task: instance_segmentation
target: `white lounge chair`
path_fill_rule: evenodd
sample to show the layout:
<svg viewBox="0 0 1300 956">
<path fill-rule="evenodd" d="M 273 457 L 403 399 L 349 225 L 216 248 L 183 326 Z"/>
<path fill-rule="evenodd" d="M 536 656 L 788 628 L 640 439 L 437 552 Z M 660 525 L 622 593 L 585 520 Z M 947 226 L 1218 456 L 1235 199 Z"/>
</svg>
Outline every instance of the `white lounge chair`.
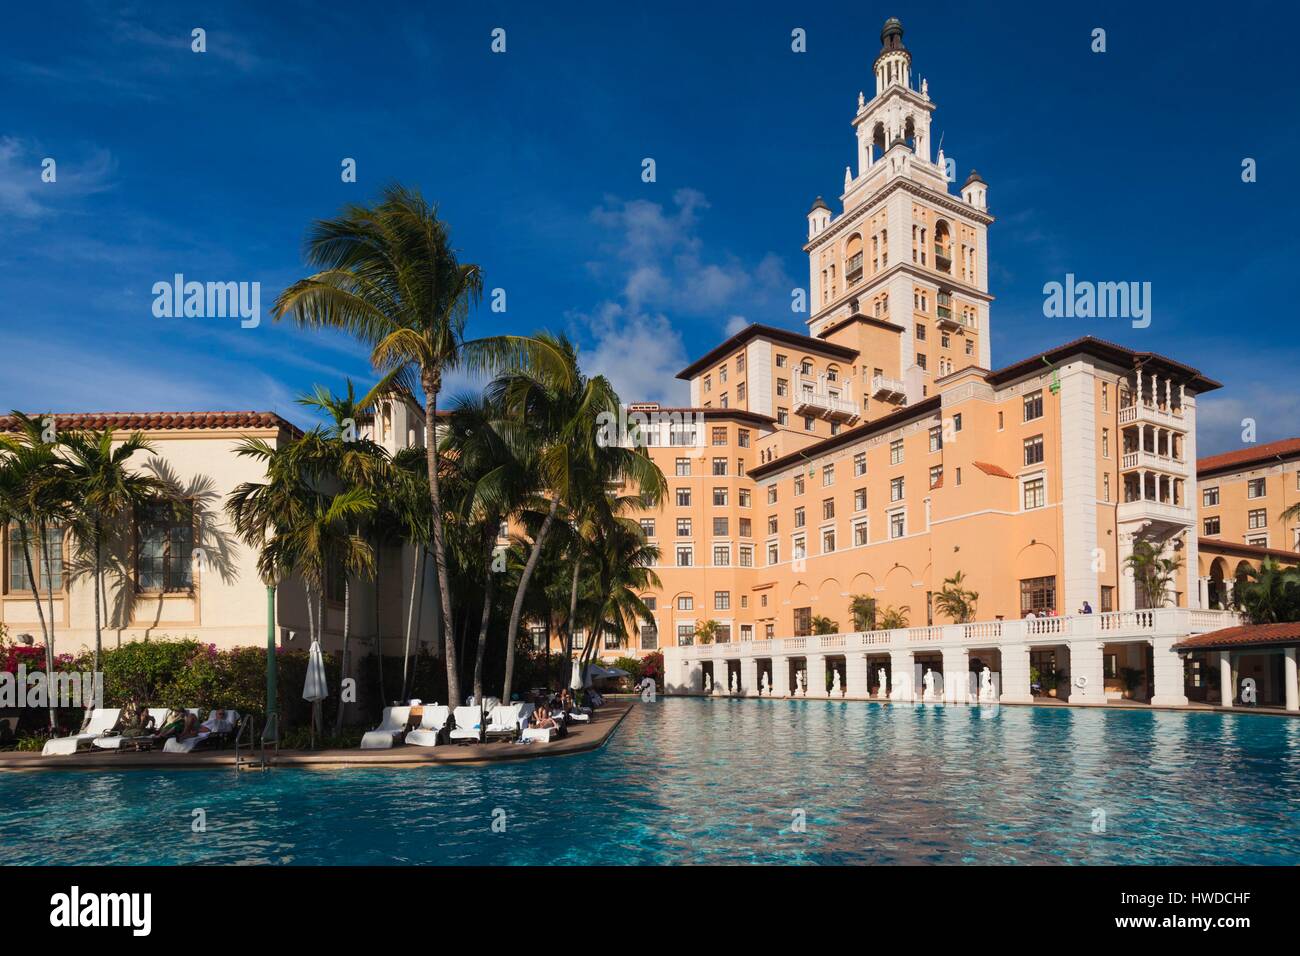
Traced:
<svg viewBox="0 0 1300 956">
<path fill-rule="evenodd" d="M 124 742 L 129 741 L 135 742 L 149 737 L 125 737 L 119 734 L 99 736 L 92 740 L 92 746 L 97 749 L 110 750 L 120 750 L 123 746 Z M 167 708 L 149 708 L 148 713 L 153 720 L 155 733 L 161 729 L 169 712 Z"/>
<path fill-rule="evenodd" d="M 489 725 L 486 731 L 486 736 L 490 737 L 499 736 L 516 737 L 521 729 L 519 714 L 523 704 L 500 704 L 493 708 L 489 716 Z"/>
<path fill-rule="evenodd" d="M 536 710 L 536 705 L 531 703 L 519 704 L 519 709 L 517 715 L 519 729 L 522 731 L 528 727 L 532 717 Z"/>
<path fill-rule="evenodd" d="M 202 730 L 198 735 L 180 741 L 174 737 L 168 739 L 164 745 L 164 752 L 173 753 L 189 753 L 213 736 L 212 731 Z M 234 733 L 238 728 L 240 716 L 237 711 L 226 709 L 227 719 L 232 725 L 233 729 L 228 733 Z M 212 710 L 209 716 L 209 721 L 215 719 L 216 710 Z"/>
<path fill-rule="evenodd" d="M 42 755 L 70 755 L 80 750 L 89 749 L 93 740 L 105 734 L 115 726 L 121 714 L 121 708 L 97 708 L 92 709 L 81 730 L 78 734 L 60 738 L 52 738 L 44 744 Z"/>
<path fill-rule="evenodd" d="M 521 734 L 520 740 L 526 742 L 536 742 L 549 743 L 558 732 L 552 728 L 534 728 L 530 727 L 523 730 Z"/>
<path fill-rule="evenodd" d="M 406 734 L 405 742 L 409 745 L 434 747 L 442 740 L 451 714 L 450 708 L 442 705 L 425 705 L 419 727 Z"/>
<path fill-rule="evenodd" d="M 364 735 L 360 744 L 360 749 L 391 749 L 404 734 L 410 719 L 411 705 L 393 706 L 384 708 L 380 726 Z"/>
<path fill-rule="evenodd" d="M 451 741 L 475 741 L 480 742 L 484 739 L 483 734 L 483 714 L 479 707 L 475 706 L 456 707 L 453 715 L 456 725 L 450 732 L 449 737 Z"/>
</svg>

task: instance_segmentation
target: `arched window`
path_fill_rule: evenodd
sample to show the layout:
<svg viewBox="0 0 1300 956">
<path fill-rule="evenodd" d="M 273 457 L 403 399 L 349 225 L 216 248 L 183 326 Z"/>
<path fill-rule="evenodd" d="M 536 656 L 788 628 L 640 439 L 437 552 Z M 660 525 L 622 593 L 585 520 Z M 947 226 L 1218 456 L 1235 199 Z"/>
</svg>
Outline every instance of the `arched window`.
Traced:
<svg viewBox="0 0 1300 956">
<path fill-rule="evenodd" d="M 935 267 L 942 271 L 951 272 L 952 260 L 952 243 L 950 227 L 946 221 L 940 220 L 935 224 L 934 240 Z"/>
<path fill-rule="evenodd" d="M 878 151 L 877 156 L 883 155 L 886 149 L 885 130 L 883 124 L 878 122 L 875 126 L 872 133 L 872 148 Z"/>
<path fill-rule="evenodd" d="M 863 242 L 861 234 L 855 234 L 849 237 L 845 247 L 845 274 L 846 282 L 850 287 L 861 280 L 863 272 Z"/>
</svg>

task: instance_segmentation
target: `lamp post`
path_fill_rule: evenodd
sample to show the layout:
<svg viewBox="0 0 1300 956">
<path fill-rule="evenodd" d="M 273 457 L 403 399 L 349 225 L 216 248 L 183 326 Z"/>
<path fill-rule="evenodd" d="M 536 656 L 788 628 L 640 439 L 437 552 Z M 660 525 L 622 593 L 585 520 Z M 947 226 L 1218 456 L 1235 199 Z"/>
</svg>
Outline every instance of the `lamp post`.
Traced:
<svg viewBox="0 0 1300 956">
<path fill-rule="evenodd" d="M 278 722 L 273 724 L 275 722 L 277 706 L 277 677 L 275 600 L 276 588 L 274 584 L 267 584 L 267 663 L 266 667 L 267 693 L 267 710 L 266 727 L 275 727 L 275 739 L 278 739 Z M 264 729 L 264 740 L 266 734 Z"/>
</svg>

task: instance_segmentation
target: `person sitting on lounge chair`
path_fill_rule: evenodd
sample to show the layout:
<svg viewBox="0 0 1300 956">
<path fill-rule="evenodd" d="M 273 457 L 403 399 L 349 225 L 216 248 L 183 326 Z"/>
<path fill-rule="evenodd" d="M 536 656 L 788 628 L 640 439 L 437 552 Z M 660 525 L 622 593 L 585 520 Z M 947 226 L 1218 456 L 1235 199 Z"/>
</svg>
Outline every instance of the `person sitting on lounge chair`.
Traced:
<svg viewBox="0 0 1300 956">
<path fill-rule="evenodd" d="M 531 722 L 532 728 L 559 730 L 559 725 L 555 719 L 551 716 L 549 710 L 544 706 L 539 706 L 533 715 Z"/>
<path fill-rule="evenodd" d="M 186 726 L 188 717 L 192 719 L 193 715 L 188 714 L 184 709 L 171 709 L 168 714 L 166 719 L 156 735 L 157 741 L 164 741 L 169 738 L 178 736 Z"/>
<path fill-rule="evenodd" d="M 154 719 L 150 714 L 147 707 L 143 705 L 130 706 L 124 709 L 112 731 L 123 737 L 142 737 L 151 735 L 155 732 Z"/>
<path fill-rule="evenodd" d="M 235 725 L 228 718 L 226 709 L 217 709 L 210 718 L 201 725 L 201 729 L 210 733 L 224 734 L 233 731 Z"/>
<path fill-rule="evenodd" d="M 182 741 L 201 736 L 207 736 L 209 732 L 199 723 L 196 715 L 187 712 L 184 717 L 184 722 L 180 731 L 175 735 L 175 739 Z"/>
</svg>

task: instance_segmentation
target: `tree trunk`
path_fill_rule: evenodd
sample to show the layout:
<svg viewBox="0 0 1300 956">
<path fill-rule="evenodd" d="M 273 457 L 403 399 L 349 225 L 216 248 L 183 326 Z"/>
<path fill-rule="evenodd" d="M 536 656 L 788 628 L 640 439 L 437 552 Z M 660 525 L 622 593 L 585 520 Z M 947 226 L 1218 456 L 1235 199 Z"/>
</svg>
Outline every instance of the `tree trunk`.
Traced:
<svg viewBox="0 0 1300 956">
<path fill-rule="evenodd" d="M 572 656 L 572 643 L 577 610 L 577 598 L 580 573 L 581 556 L 575 555 L 571 587 L 569 614 L 567 621 L 564 645 L 564 665 L 568 672 L 562 676 L 562 686 L 566 686 L 571 679 L 571 674 L 573 665 Z"/>
<path fill-rule="evenodd" d="M 474 692 L 476 700 L 483 700 L 482 668 L 491 614 L 491 608 L 496 572 L 493 566 L 491 546 L 495 535 L 495 523 L 488 521 L 484 532 L 487 570 L 485 579 L 483 608 L 477 644 L 475 650 L 475 663 L 473 675 Z M 509 698 L 503 698 L 503 703 L 509 703 Z"/>
<path fill-rule="evenodd" d="M 383 646 L 381 632 L 380 578 L 382 561 L 377 543 L 376 550 L 374 589 L 375 621 L 375 643 L 378 673 L 378 682 L 379 698 L 382 706 L 385 700 L 384 687 Z"/>
<path fill-rule="evenodd" d="M 422 580 L 420 564 L 424 548 L 416 548 L 413 557 L 413 574 L 411 582 L 411 590 L 408 608 L 408 620 L 406 624 L 403 655 L 402 688 L 401 700 L 406 701 L 407 697 L 411 640 L 414 621 L 416 602 L 417 582 Z"/>
<path fill-rule="evenodd" d="M 437 470 L 438 458 L 436 428 L 437 397 L 440 387 L 440 379 L 436 373 L 425 372 L 422 383 L 426 394 L 426 456 L 429 475 L 434 553 L 438 582 L 446 659 L 449 701 L 458 702 L 461 698 L 454 635 L 443 525 L 443 519 Z"/>
<path fill-rule="evenodd" d="M 502 699 L 509 702 L 511 695 L 516 641 L 515 637 L 520 621 L 523 603 L 529 581 L 538 562 L 542 547 L 553 523 L 558 509 L 558 498 L 553 498 L 548 513 L 540 529 L 522 573 L 513 603 L 511 616 L 506 638 L 507 644 L 505 670 Z"/>
<path fill-rule="evenodd" d="M 101 562 L 100 533 L 98 521 L 96 523 L 94 545 L 95 550 L 94 561 L 94 592 L 95 614 L 95 646 L 93 672 L 99 673 L 102 650 L 102 624 L 100 610 L 100 603 L 102 590 L 101 581 Z"/>
<path fill-rule="evenodd" d="M 349 632 L 350 616 L 350 579 L 345 573 L 344 586 L 344 613 L 342 646 L 340 662 L 339 689 L 339 698 L 335 724 L 335 737 L 342 734 L 344 705 L 343 700 L 343 681 L 347 678 L 348 666 Z"/>
<path fill-rule="evenodd" d="M 20 538 L 22 542 L 25 565 L 31 587 L 42 632 L 42 637 L 45 647 L 47 682 L 53 679 L 53 641 L 46 620 L 39 593 L 39 580 L 36 575 L 31 559 L 30 542 L 27 522 L 19 521 Z M 56 728 L 56 720 L 52 697 L 50 697 L 48 715 L 51 732 Z"/>
</svg>

